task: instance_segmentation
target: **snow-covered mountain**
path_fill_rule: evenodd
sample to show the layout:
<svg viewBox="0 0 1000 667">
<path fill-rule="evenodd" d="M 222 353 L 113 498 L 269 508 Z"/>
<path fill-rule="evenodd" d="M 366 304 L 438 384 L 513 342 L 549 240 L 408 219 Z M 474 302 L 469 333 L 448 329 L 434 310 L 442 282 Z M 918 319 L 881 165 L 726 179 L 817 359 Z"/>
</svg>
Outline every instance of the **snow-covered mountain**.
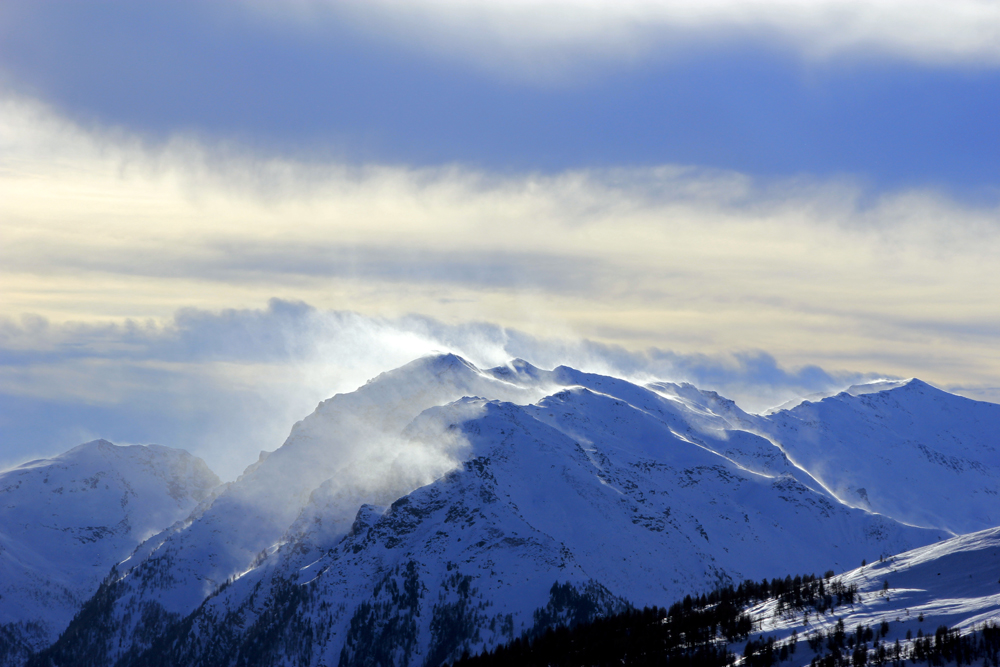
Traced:
<svg viewBox="0 0 1000 667">
<path fill-rule="evenodd" d="M 916 379 L 908 381 L 857 387 L 815 403 L 805 402 L 791 409 L 770 414 L 759 427 L 796 464 L 806 470 L 846 504 L 878 512 L 909 524 L 939 528 L 957 535 L 1000 525 L 1000 406 L 951 395 Z"/>
<path fill-rule="evenodd" d="M 181 450 L 158 446 L 116 446 L 102 439 L 78 446 L 57 457 L 29 462 L 0 474 L 0 664 L 20 664 L 28 652 L 48 645 L 60 634 L 80 607 L 97 589 L 112 565 L 126 557 L 140 542 L 186 516 L 220 483 L 203 461 Z"/>
<path fill-rule="evenodd" d="M 977 505 L 944 493 L 909 494 L 902 523 L 883 500 L 916 480 L 933 481 L 922 460 L 906 454 L 925 450 L 957 457 L 979 474 L 972 487 L 987 493 L 999 463 L 992 447 L 1000 406 L 966 401 L 915 381 L 843 394 L 766 416 L 748 415 L 726 398 L 685 385 L 658 383 L 644 386 L 562 367 L 546 372 L 521 361 L 484 371 L 453 355 L 424 358 L 375 379 L 354 393 L 335 396 L 296 426 L 283 446 L 260 461 L 187 520 L 149 540 L 110 578 L 60 640 L 36 664 L 365 664 L 436 664 L 465 648 L 476 651 L 571 613 L 592 613 L 631 604 L 665 604 L 682 595 L 743 578 L 847 568 L 948 537 L 977 517 Z M 852 478 L 848 454 L 853 447 L 859 469 Z M 870 499 L 866 505 L 844 491 L 851 488 Z M 953 503 L 946 513 L 939 507 L 942 496 Z M 832 452 L 845 470 L 832 470 Z"/>
<path fill-rule="evenodd" d="M 821 575 L 779 576 L 715 589 L 706 596 L 688 596 L 669 607 L 634 609 L 528 641 L 509 642 L 492 653 L 461 659 L 453 664 L 463 667 L 481 666 L 610 665 L 685 664 L 754 667 L 866 667 L 903 666 L 907 664 L 950 665 L 996 665 L 1000 659 L 1000 584 L 996 580 L 1000 549 L 1000 529 L 996 528 L 957 537 L 872 563 L 837 576 L 832 570 Z"/>
<path fill-rule="evenodd" d="M 144 543 L 120 568 L 128 573 L 115 597 L 115 620 L 106 620 L 124 639 L 109 646 L 107 656 L 100 647 L 94 665 L 110 664 L 122 654 L 145 645 L 173 623 L 193 611 L 217 587 L 251 567 L 263 551 L 274 547 L 309 501 L 312 492 L 324 483 L 342 502 L 329 505 L 324 520 L 341 536 L 349 528 L 360 505 L 366 502 L 388 503 L 419 486 L 429 483 L 457 464 L 465 444 L 445 438 L 429 443 L 412 442 L 402 435 L 403 428 L 423 411 L 471 395 L 485 395 L 526 403 L 545 395 L 543 380 L 518 383 L 481 371 L 455 355 L 442 355 L 419 359 L 403 367 L 378 376 L 354 392 L 338 395 L 320 404 L 310 416 L 294 425 L 284 445 L 273 453 L 265 453 L 236 481 L 226 486 L 210 506 L 202 507 L 184 523 L 174 526 Z"/>
</svg>

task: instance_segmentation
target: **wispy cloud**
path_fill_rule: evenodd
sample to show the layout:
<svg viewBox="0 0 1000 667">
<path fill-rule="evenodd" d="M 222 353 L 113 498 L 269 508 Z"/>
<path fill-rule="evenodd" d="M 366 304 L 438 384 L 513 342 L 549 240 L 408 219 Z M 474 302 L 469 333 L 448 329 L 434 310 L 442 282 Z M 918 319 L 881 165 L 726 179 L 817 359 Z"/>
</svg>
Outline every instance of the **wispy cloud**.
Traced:
<svg viewBox="0 0 1000 667">
<path fill-rule="evenodd" d="M 204 3 L 191 0 L 150 0 L 125 6 L 67 0 L 5 0 L 0 7 L 0 88 L 46 101 L 89 127 L 121 127 L 177 146 L 177 133 L 244 142 L 275 154 L 367 164 L 437 166 L 456 160 L 488 170 L 556 172 L 581 168 L 672 163 L 695 164 L 758 174 L 858 174 L 882 185 L 937 183 L 962 191 L 993 187 L 1000 174 L 993 147 L 1000 137 L 995 120 L 1000 77 L 996 3 L 963 0 L 952 2 L 713 0 L 706 2 L 613 2 L 554 0 L 538 2 L 326 1 Z"/>
<path fill-rule="evenodd" d="M 997 321 L 993 304 L 1000 282 L 1000 212 L 995 204 L 964 204 L 928 189 L 873 193 L 851 180 L 757 179 L 736 173 L 677 166 L 504 175 L 454 166 L 426 170 L 384 166 L 359 167 L 258 157 L 240 146 L 204 144 L 185 138 L 152 148 L 122 131 L 85 131 L 33 103 L 8 99 L 0 117 L 0 191 L 6 316 L 36 313 L 55 322 L 118 319 L 170 318 L 179 308 L 255 307 L 274 296 L 304 300 L 321 308 L 392 317 L 417 312 L 449 322 L 486 319 L 536 335 L 578 337 L 642 348 L 661 346 L 689 354 L 765 348 L 785 364 L 869 368 L 941 382 L 990 383 L 1000 370 L 989 362 Z"/>
<path fill-rule="evenodd" d="M 938 65 L 964 64 L 993 67 L 1000 65 L 1000 10 L 995 3 L 982 0 L 904 2 L 900 0 L 689 0 L 666 2 L 655 0 L 550 0 L 536 1 L 418 0 L 378 0 L 362 2 L 333 2 L 329 0 L 302 0 L 277 6 L 262 1 L 249 4 L 271 20 L 286 19 L 309 31 L 321 30 L 324 23 L 348 21 L 374 35 L 399 41 L 443 56 L 472 61 L 504 76 L 548 81 L 579 76 L 607 64 L 631 64 L 638 61 L 687 57 L 692 50 L 701 52 L 742 42 L 792 51 L 809 61 L 866 57 L 894 58 Z"/>
</svg>

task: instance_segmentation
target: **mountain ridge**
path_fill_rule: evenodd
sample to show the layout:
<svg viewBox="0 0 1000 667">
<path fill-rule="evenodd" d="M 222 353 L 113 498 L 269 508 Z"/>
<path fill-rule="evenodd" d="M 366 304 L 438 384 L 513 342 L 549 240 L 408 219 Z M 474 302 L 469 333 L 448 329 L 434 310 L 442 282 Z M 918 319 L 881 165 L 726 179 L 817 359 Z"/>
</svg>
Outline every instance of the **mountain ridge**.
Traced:
<svg viewBox="0 0 1000 667">
<path fill-rule="evenodd" d="M 284 445 L 262 457 L 183 522 L 146 542 L 92 601 L 91 625 L 77 625 L 33 664 L 65 664 L 68 655 L 94 655 L 94 664 L 236 664 L 250 660 L 360 664 L 376 655 L 400 665 L 455 658 L 458 651 L 487 647 L 565 616 L 567 595 L 596 612 L 633 604 L 663 604 L 679 593 L 708 589 L 722 582 L 773 575 L 776 559 L 795 571 L 841 569 L 947 537 L 959 527 L 957 523 L 922 528 L 902 523 L 879 503 L 899 485 L 862 457 L 858 475 L 876 475 L 853 501 L 823 466 L 803 459 L 825 437 L 845 451 L 885 440 L 901 451 L 929 425 L 935 437 L 970 405 L 918 381 L 870 392 L 857 390 L 769 415 L 749 415 L 727 398 L 683 384 L 656 382 L 643 385 L 561 366 L 547 372 L 521 360 L 484 371 L 455 355 L 438 355 L 380 374 L 354 392 L 334 396 L 294 426 Z M 987 435 L 1000 414 L 1000 406 L 973 408 L 978 426 L 955 426 L 951 445 L 980 467 L 981 494 L 990 490 L 998 467 Z M 939 497 L 930 491 L 920 499 L 929 513 Z M 909 459 L 895 460 L 905 474 Z"/>
</svg>

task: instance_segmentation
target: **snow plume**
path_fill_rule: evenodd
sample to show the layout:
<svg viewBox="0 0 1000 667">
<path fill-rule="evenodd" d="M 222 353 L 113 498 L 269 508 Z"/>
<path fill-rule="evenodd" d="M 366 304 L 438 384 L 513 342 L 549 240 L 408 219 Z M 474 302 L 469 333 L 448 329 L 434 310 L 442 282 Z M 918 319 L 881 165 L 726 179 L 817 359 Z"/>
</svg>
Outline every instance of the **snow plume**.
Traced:
<svg viewBox="0 0 1000 667">
<path fill-rule="evenodd" d="M 271 465 L 261 466 L 264 485 L 274 485 L 274 470 L 280 470 L 291 477 L 283 487 L 290 489 L 299 488 L 304 492 L 295 501 L 296 506 L 304 502 L 315 486 L 338 500 L 336 509 L 345 512 L 339 519 L 349 524 L 361 504 L 386 505 L 420 487 L 430 483 L 461 464 L 470 452 L 470 444 L 458 429 L 448 428 L 454 421 L 474 418 L 483 409 L 480 403 L 466 402 L 448 411 L 433 410 L 417 415 L 432 400 L 448 400 L 461 391 L 448 396 L 448 388 L 436 387 L 441 393 L 425 385 L 404 397 L 403 404 L 395 404 L 385 396 L 366 396 L 371 412 L 357 411 L 357 402 L 349 399 L 338 404 L 336 398 L 324 404 L 312 415 L 296 426 L 286 443 L 287 451 L 280 450 L 268 458 Z M 302 460 L 313 461 L 307 470 L 302 468 Z M 397 429 L 402 422 L 409 422 L 404 430 Z M 372 393 L 379 394 L 382 388 L 374 387 Z"/>
<path fill-rule="evenodd" d="M 259 544 L 277 544 L 283 539 L 299 539 L 308 531 L 314 543 L 348 533 L 361 505 L 385 506 L 454 469 L 468 453 L 468 441 L 436 412 L 418 419 L 418 423 L 403 432 L 398 426 L 413 419 L 432 402 L 454 398 L 454 387 L 436 386 L 418 371 L 409 387 L 397 384 L 399 374 L 389 383 L 373 382 L 357 393 L 335 397 L 321 404 L 314 413 L 295 425 L 283 446 L 270 454 L 262 453 L 259 461 L 248 469 L 208 513 L 224 517 L 240 516 L 236 524 L 224 527 L 234 538 L 215 542 L 222 558 L 214 580 L 230 576 L 249 561 Z M 464 417 L 474 417 L 467 409 Z"/>
<path fill-rule="evenodd" d="M 633 350 L 574 337 L 544 338 L 489 322 L 449 324 L 425 316 L 375 317 L 352 312 L 319 310 L 306 304 L 272 299 L 266 308 L 212 311 L 185 308 L 166 323 L 149 322 L 52 324 L 39 317 L 0 321 L 0 401 L 4 406 L 4 448 L 13 463 L 45 453 L 58 453 L 86 439 L 100 436 L 116 442 L 155 442 L 186 448 L 205 459 L 223 479 L 234 479 L 261 450 L 274 450 L 284 441 L 292 424 L 309 414 L 320 401 L 355 389 L 379 374 L 431 353 L 453 353 L 484 369 L 522 358 L 544 369 L 561 365 L 638 380 L 686 381 L 735 399 L 746 409 L 761 410 L 805 394 L 839 389 L 875 376 L 827 371 L 815 366 L 786 370 L 769 354 L 758 351 L 716 356 L 683 354 L 661 349 Z"/>
</svg>

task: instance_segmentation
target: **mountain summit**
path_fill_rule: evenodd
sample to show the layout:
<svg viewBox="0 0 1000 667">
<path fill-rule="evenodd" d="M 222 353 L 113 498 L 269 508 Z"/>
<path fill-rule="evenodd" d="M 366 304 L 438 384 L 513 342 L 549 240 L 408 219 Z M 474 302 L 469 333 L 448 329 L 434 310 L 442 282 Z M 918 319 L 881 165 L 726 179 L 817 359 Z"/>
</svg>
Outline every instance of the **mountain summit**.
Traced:
<svg viewBox="0 0 1000 667">
<path fill-rule="evenodd" d="M 0 631 L 6 651 L 0 651 L 0 660 L 44 647 L 56 639 L 86 599 L 96 590 L 112 565 L 127 557 L 140 542 L 187 516 L 220 482 L 203 461 L 183 451 L 161 446 L 117 446 L 103 439 L 81 445 L 57 457 L 32 461 L 0 474 Z"/>
<path fill-rule="evenodd" d="M 943 529 L 955 535 L 1000 526 L 1000 405 L 976 401 L 944 392 L 916 378 L 884 388 L 882 382 L 873 387 L 860 386 L 814 403 L 805 402 L 789 410 L 770 414 L 762 428 L 796 464 L 806 469 L 846 504 L 875 511 L 909 524 Z"/>
</svg>

